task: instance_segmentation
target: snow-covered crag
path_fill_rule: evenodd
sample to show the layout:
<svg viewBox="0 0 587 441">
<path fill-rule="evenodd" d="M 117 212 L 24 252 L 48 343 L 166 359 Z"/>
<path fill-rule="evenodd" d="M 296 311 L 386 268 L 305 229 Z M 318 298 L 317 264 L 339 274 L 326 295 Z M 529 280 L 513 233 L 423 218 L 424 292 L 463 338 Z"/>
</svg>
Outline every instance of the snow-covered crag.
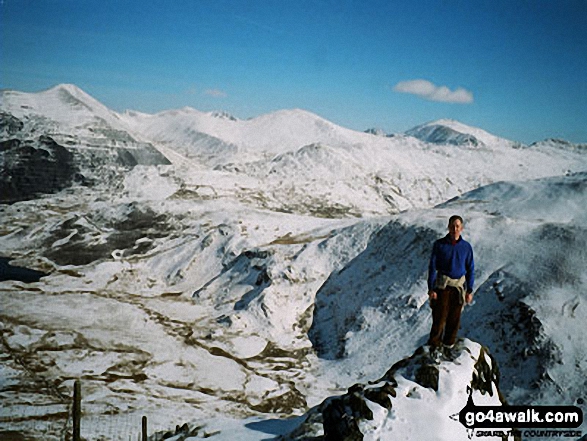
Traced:
<svg viewBox="0 0 587 441">
<path fill-rule="evenodd" d="M 259 440 L 309 429 L 317 408 L 358 383 L 367 391 L 384 385 L 367 383 L 383 376 L 396 363 L 411 356 L 425 343 L 431 322 L 426 292 L 426 274 L 431 242 L 445 233 L 447 218 L 456 212 L 465 216 L 465 237 L 475 246 L 477 269 L 476 304 L 464 310 L 462 335 L 489 348 L 501 373 L 500 391 L 510 404 L 566 404 L 584 407 L 587 346 L 581 337 L 585 323 L 587 248 L 587 158 L 584 147 L 552 140 L 525 147 L 453 121 L 437 121 L 392 138 L 350 131 L 302 110 L 283 111 L 244 121 L 221 114 L 184 109 L 152 115 L 113 112 L 73 86 L 60 86 L 39 94 L 2 92 L 2 177 L 24 195 L 1 206 L 0 250 L 12 267 L 27 267 L 48 274 L 37 282 L 3 281 L 0 287 L 1 399 L 0 436 L 11 433 L 50 440 L 64 437 L 73 379 L 82 379 L 84 400 L 83 436 L 87 439 L 135 439 L 143 414 L 149 417 L 151 432 L 180 431 L 184 439 Z M 387 427 L 407 435 L 411 422 L 393 416 L 442 402 L 442 393 L 417 382 L 409 373 L 398 369 L 392 411 L 367 403 L 374 417 L 360 423 L 361 430 L 373 439 L 392 439 Z M 479 359 L 480 345 L 467 341 L 457 360 L 441 362 L 452 382 L 448 390 L 460 401 Z M 64 179 L 32 189 L 34 180 L 14 181 L 18 169 L 63 172 Z M 434 417 L 450 425 L 450 409 Z M 119 161 L 124 151 L 136 156 L 131 162 Z"/>
<path fill-rule="evenodd" d="M 499 389 L 499 369 L 486 348 L 467 340 L 458 340 L 453 348 L 431 353 L 428 346 L 418 348 L 413 355 L 394 364 L 380 379 L 363 384 L 358 383 L 350 387 L 346 394 L 329 398 L 308 412 L 297 427 L 280 439 L 293 440 L 323 439 L 327 441 L 342 440 L 464 440 L 471 439 L 472 431 L 459 422 L 459 414 L 471 398 L 476 405 L 499 406 L 503 404 Z M 489 439 L 504 439 L 490 435 Z"/>
</svg>

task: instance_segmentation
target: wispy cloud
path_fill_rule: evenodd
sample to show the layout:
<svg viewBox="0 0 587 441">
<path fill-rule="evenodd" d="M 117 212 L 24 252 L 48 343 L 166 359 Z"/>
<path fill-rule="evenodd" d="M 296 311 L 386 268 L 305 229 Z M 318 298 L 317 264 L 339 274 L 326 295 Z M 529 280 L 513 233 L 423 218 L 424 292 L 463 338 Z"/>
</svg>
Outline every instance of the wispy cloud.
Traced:
<svg viewBox="0 0 587 441">
<path fill-rule="evenodd" d="M 206 95 L 218 98 L 222 98 L 227 97 L 227 93 L 221 90 L 217 89 L 209 89 L 204 91 L 204 95 L 205 93 Z"/>
<path fill-rule="evenodd" d="M 463 104 L 469 104 L 473 102 L 473 93 L 463 88 L 458 88 L 453 91 L 445 86 L 439 86 L 429 81 L 421 79 L 414 79 L 416 80 L 403 81 L 398 83 L 394 86 L 393 90 L 397 92 L 404 93 L 413 94 L 425 99 L 432 101 Z"/>
</svg>

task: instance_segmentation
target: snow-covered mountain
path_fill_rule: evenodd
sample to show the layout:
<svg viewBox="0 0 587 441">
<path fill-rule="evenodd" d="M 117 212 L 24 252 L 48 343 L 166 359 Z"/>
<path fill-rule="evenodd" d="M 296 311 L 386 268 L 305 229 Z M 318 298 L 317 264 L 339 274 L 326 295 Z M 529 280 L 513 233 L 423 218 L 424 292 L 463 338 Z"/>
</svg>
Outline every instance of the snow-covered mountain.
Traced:
<svg viewBox="0 0 587 441">
<path fill-rule="evenodd" d="M 580 148 L 556 152 L 548 145 L 537 145 L 530 149 L 515 149 L 518 144 L 454 121 L 443 120 L 421 126 L 401 136 L 378 137 L 340 127 L 309 112 L 297 109 L 280 111 L 248 120 L 241 120 L 216 112 L 205 113 L 189 108 L 167 111 L 152 115 L 129 111 L 118 115 L 73 85 L 62 85 L 38 94 L 4 91 L 1 106 L 5 130 L 15 130 L 17 120 L 23 126 L 18 137 L 49 136 L 78 157 L 80 179 L 114 180 L 116 173 L 112 172 L 105 177 L 95 175 L 112 165 L 159 164 L 173 162 L 209 175 L 211 167 L 238 182 L 231 191 L 232 197 L 274 210 L 334 217 L 390 214 L 414 207 L 430 206 L 483 185 L 515 176 L 520 180 L 556 175 L 583 169 L 585 156 Z M 201 185 L 194 172 L 193 186 Z M 471 150 L 471 141 L 481 148 Z M 443 148 L 454 143 L 455 149 Z"/>
<path fill-rule="evenodd" d="M 47 116 L 56 123 L 71 130 L 84 127 L 90 121 L 96 121 L 100 119 L 111 125 L 118 125 L 118 116 L 91 96 L 72 84 L 63 84 L 38 93 L 26 93 L 9 90 L 2 90 L 2 108 L 17 117 L 34 115 Z"/>
<path fill-rule="evenodd" d="M 6 92 L 1 102 L 3 171 L 9 178 L 27 152 L 31 171 L 101 140 L 103 146 L 116 147 L 122 132 L 132 138 L 125 148 L 144 144 L 166 159 L 167 165 L 130 164 L 104 160 L 112 180 L 83 183 L 88 164 L 72 160 L 72 172 L 82 175 L 47 193 L 33 192 L 24 200 L 1 206 L 0 251 L 14 267 L 27 267 L 49 274 L 36 282 L 3 281 L 0 285 L 1 393 L 0 435 L 60 440 L 71 425 L 67 420 L 73 379 L 82 379 L 84 413 L 81 434 L 87 439 L 135 439 L 144 414 L 148 416 L 150 433 L 190 440 L 310 439 L 324 434 L 324 410 L 339 399 L 366 404 L 374 418 L 357 423 L 365 439 L 415 439 L 413 422 L 424 415 L 438 430 L 427 439 L 458 439 L 468 433 L 449 417 L 466 404 L 466 390 L 486 345 L 501 373 L 499 388 L 508 404 L 575 404 L 585 411 L 586 343 L 581 339 L 586 315 L 587 211 L 587 159 L 583 147 L 548 141 L 525 148 L 455 122 L 434 123 L 481 142 L 437 144 L 438 138 L 420 139 L 413 134 L 384 137 L 347 130 L 302 110 L 284 111 L 246 121 L 187 108 L 153 115 L 112 112 L 70 85 L 37 94 Z M 431 321 L 426 292 L 426 274 L 431 242 L 445 233 L 447 218 L 456 212 L 465 216 L 465 237 L 475 246 L 477 277 L 475 304 L 464 311 L 459 355 L 436 365 L 444 388 L 435 392 L 412 375 L 426 354 L 424 347 Z M 105 124 L 116 132 L 94 131 Z M 394 407 L 381 406 L 386 395 Z"/>
<path fill-rule="evenodd" d="M 0 135 L 3 142 L 15 139 L 29 147 L 35 148 L 40 137 L 48 138 L 74 155 L 73 165 L 85 181 L 94 180 L 112 180 L 115 174 L 111 169 L 122 166 L 129 167 L 139 164 L 148 165 L 169 164 L 168 160 L 148 142 L 141 142 L 131 135 L 117 113 L 112 111 L 74 85 L 60 85 L 46 91 L 32 94 L 6 90 L 0 93 L 1 109 Z M 3 157 L 3 166 L 13 170 L 15 164 Z M 21 160 L 18 167 L 25 168 L 30 173 L 29 167 Z M 12 151 L 21 158 L 24 153 Z M 50 184 L 47 191 L 52 191 Z"/>
<path fill-rule="evenodd" d="M 453 145 L 475 147 L 488 147 L 498 145 L 506 145 L 510 147 L 518 147 L 520 144 L 493 135 L 481 129 L 471 127 L 454 120 L 444 119 L 423 124 L 407 131 L 406 134 L 414 137 L 429 143 L 445 145 Z"/>
<path fill-rule="evenodd" d="M 135 131 L 146 134 L 149 138 L 159 142 L 171 144 L 190 145 L 195 134 L 203 134 L 219 139 L 227 144 L 236 146 L 253 154 L 278 154 L 298 148 L 304 145 L 319 142 L 332 145 L 340 145 L 353 144 L 362 139 L 368 139 L 367 135 L 338 126 L 309 112 L 299 109 L 283 110 L 246 120 L 237 120 L 233 118 L 219 118 L 217 114 L 200 112 L 191 108 L 185 108 L 180 110 L 165 111 L 154 115 L 149 115 L 127 112 L 121 116 Z"/>
</svg>

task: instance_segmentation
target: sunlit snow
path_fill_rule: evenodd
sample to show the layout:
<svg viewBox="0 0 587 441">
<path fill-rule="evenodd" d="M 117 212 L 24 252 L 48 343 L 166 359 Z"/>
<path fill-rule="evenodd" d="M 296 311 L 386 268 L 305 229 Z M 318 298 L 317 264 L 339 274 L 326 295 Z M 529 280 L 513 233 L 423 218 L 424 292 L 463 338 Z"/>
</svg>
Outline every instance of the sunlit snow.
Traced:
<svg viewBox="0 0 587 441">
<path fill-rule="evenodd" d="M 466 404 L 466 386 L 482 344 L 493 354 L 501 372 L 500 391 L 510 404 L 576 405 L 586 410 L 587 346 L 584 337 L 587 297 L 587 148 L 553 141 L 524 146 L 455 121 L 440 120 L 396 136 L 376 136 L 345 129 L 303 110 L 287 110 L 245 121 L 187 108 L 153 115 L 113 112 L 77 88 L 67 84 L 36 95 L 4 90 L 0 108 L 25 122 L 19 135 L 3 132 L 3 138 L 33 139 L 45 133 L 85 159 L 79 172 L 94 180 L 91 186 L 78 185 L 1 206 L 0 251 L 12 264 L 49 273 L 34 284 L 7 279 L 0 284 L 0 328 L 3 350 L 0 359 L 0 433 L 19 432 L 44 440 L 60 439 L 65 431 L 73 381 L 81 378 L 84 410 L 82 432 L 84 439 L 137 439 L 143 415 L 149 418 L 150 433 L 172 431 L 187 423 L 193 435 L 168 439 L 259 440 L 293 435 L 313 409 L 329 397 L 344 394 L 353 384 L 379 380 L 392 365 L 425 345 L 431 322 L 425 275 L 432 241 L 445 234 L 447 218 L 457 212 L 465 218 L 464 237 L 473 244 L 477 259 L 475 304 L 465 309 L 461 330 L 469 354 L 443 365 L 438 392 L 404 380 L 391 414 L 373 406 L 374 420 L 361 426 L 366 439 L 469 439 L 465 428 L 449 418 Z M 476 146 L 458 137 L 442 145 L 425 139 L 432 124 L 481 140 Z M 140 152 L 132 168 L 128 163 L 131 152 Z M 319 424 L 306 436 L 321 436 Z"/>
</svg>

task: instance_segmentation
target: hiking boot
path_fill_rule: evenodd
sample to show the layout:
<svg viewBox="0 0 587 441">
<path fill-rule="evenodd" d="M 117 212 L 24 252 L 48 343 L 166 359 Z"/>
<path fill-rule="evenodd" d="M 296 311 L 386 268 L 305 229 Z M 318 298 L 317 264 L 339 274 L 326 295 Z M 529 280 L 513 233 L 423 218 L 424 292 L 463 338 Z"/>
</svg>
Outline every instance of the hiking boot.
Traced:
<svg viewBox="0 0 587 441">
<path fill-rule="evenodd" d="M 430 350 L 429 352 L 430 358 L 435 364 L 439 364 L 441 360 L 442 356 L 442 347 L 440 346 L 430 346 Z"/>
<path fill-rule="evenodd" d="M 448 361 L 453 361 L 457 359 L 460 354 L 461 351 L 459 351 L 455 344 L 449 345 L 444 345 L 443 344 L 442 349 L 441 351 L 444 359 Z"/>
</svg>

